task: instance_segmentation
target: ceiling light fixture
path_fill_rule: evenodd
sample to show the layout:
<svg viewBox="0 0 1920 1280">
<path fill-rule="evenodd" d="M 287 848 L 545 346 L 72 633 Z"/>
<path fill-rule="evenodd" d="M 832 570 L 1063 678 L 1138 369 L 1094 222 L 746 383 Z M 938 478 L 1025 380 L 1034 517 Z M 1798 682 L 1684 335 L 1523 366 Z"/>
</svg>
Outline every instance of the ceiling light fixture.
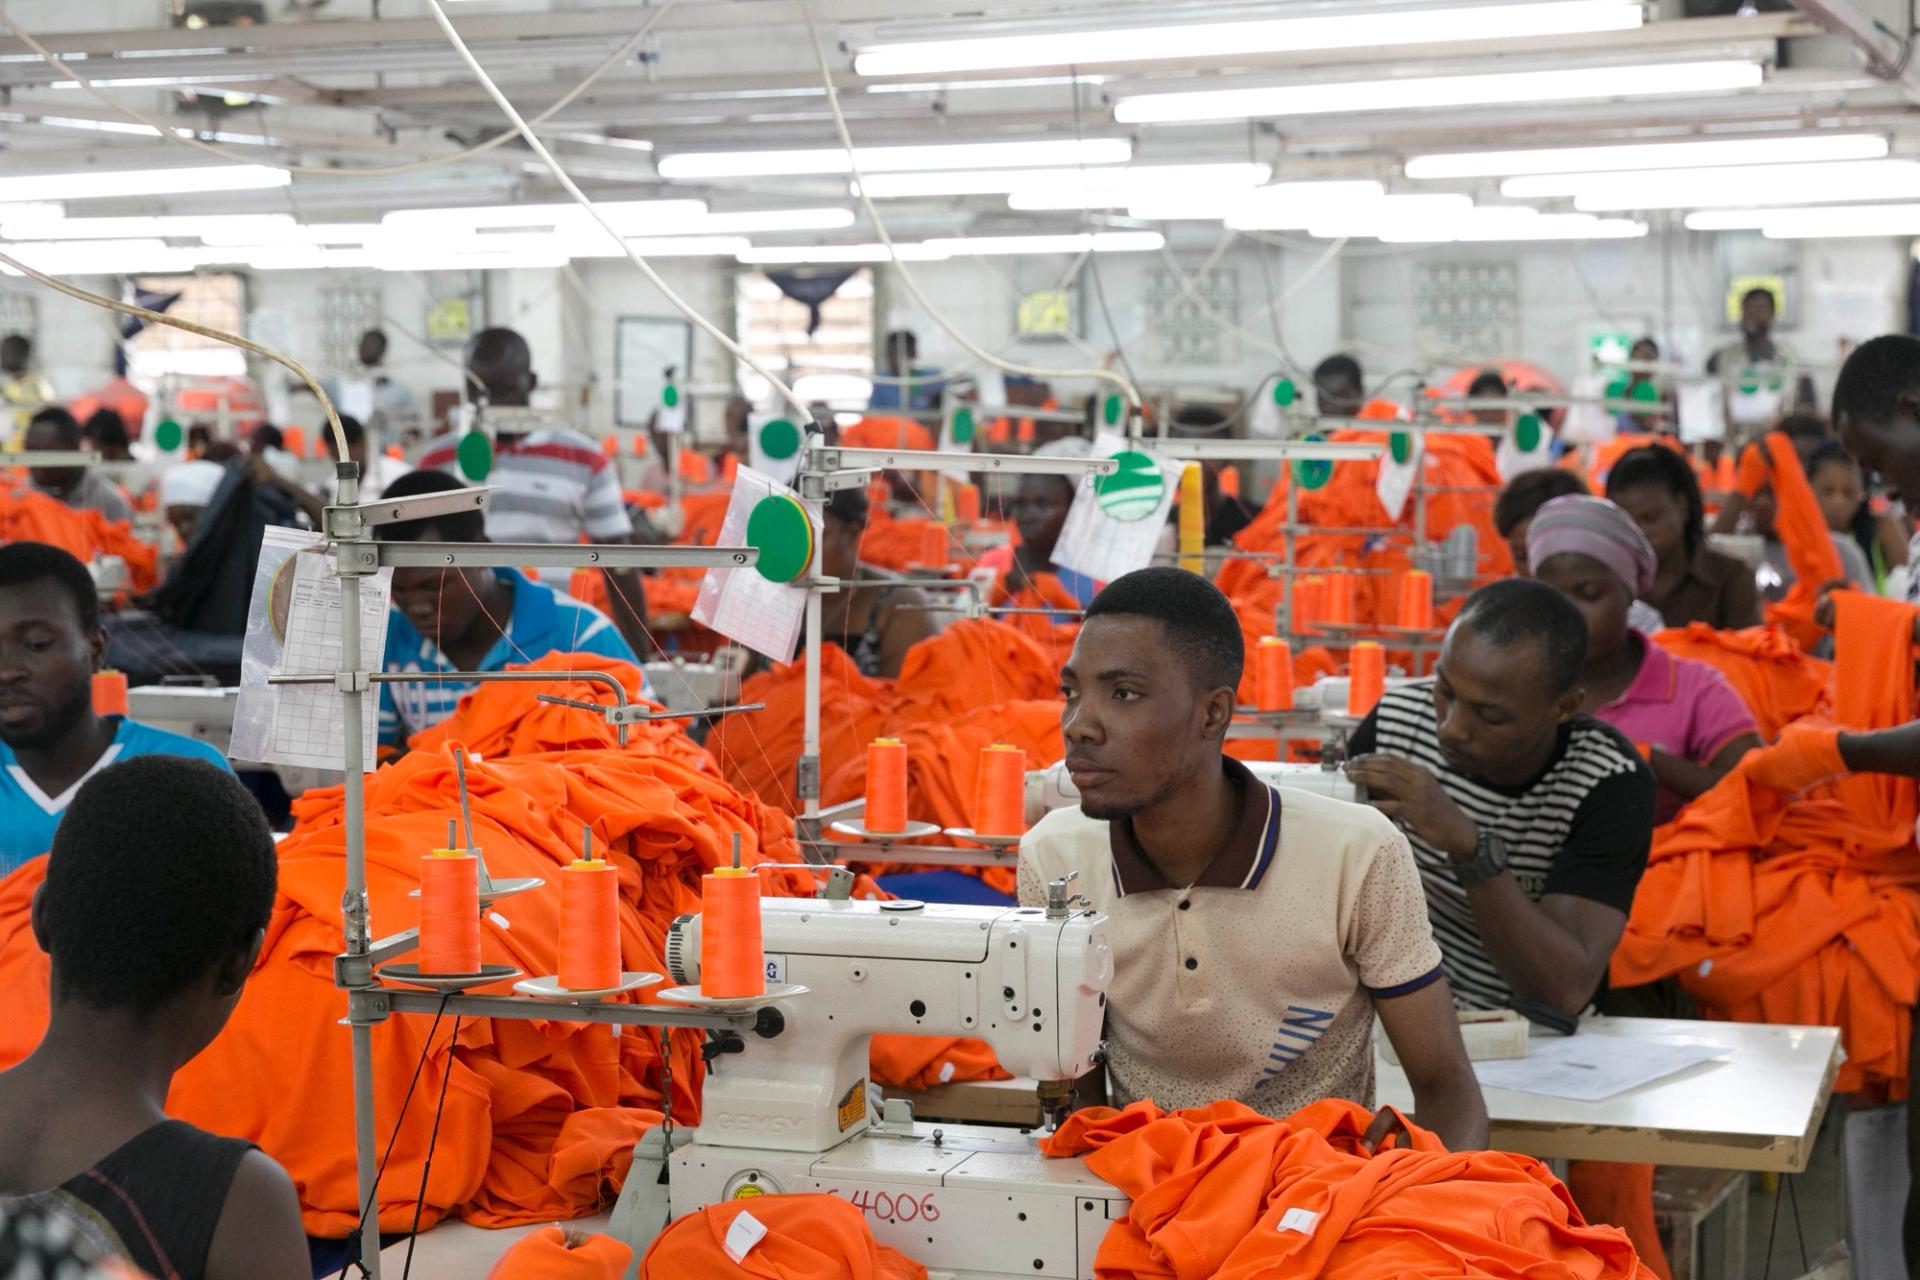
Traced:
<svg viewBox="0 0 1920 1280">
<path fill-rule="evenodd" d="M 1117 167 L 1085 171 L 1065 171 L 1071 176 L 1018 186 L 1008 194 L 1010 208 L 1028 211 L 1122 208 L 1136 200 L 1171 192 L 1196 196 L 1210 192 L 1221 198 L 1257 188 L 1271 177 L 1271 166 L 1263 163 L 1223 163 L 1209 164 Z"/>
<path fill-rule="evenodd" d="M 1876 160 L 1675 170 L 1646 170 L 1622 173 L 1558 175 L 1513 178 L 1502 182 L 1501 194 L 1509 198 L 1572 198 L 1576 209 L 1586 212 L 1805 204 L 1810 192 L 1833 202 L 1920 197 L 1920 162 L 1909 160 Z"/>
<path fill-rule="evenodd" d="M 1020 166 L 1058 166 L 1124 164 L 1131 158 L 1132 144 L 1125 138 L 1095 138 L 928 145 L 858 147 L 854 153 L 863 174 L 913 170 L 990 169 Z M 841 174 L 852 172 L 847 153 L 842 147 L 784 150 L 708 152 L 685 152 L 667 156 L 657 162 L 660 176 L 671 179 L 694 179 Z"/>
<path fill-rule="evenodd" d="M 119 240 L 155 238 L 215 238 L 211 242 L 264 244 L 285 242 L 299 227 L 293 218 L 285 214 L 259 214 L 255 215 L 180 215 L 101 217 L 0 218 L 0 237 L 9 240 Z"/>
<path fill-rule="evenodd" d="M 1742 211 L 1714 210 L 1690 213 L 1684 222 L 1688 229 L 1703 231 L 1732 230 L 1755 230 L 1772 239 L 1920 236 L 1920 203 L 1817 206 Z"/>
<path fill-rule="evenodd" d="M 0 202 L 31 200 L 55 201 L 113 197 L 130 198 L 163 195 L 276 188 L 290 185 L 293 177 L 287 169 L 254 165 L 221 165 L 142 170 L 92 170 L 52 174 L 0 177 Z"/>
<path fill-rule="evenodd" d="M 861 76 L 880 77 L 1269 53 L 1555 35 L 1636 29 L 1644 23 L 1641 4 L 1619 0 L 1550 0 L 1544 3 L 1499 4 L 1226 22 L 1101 29 L 867 45 L 856 51 L 855 70 Z"/>
<path fill-rule="evenodd" d="M 927 248 L 944 252 L 950 256 L 992 256 L 1061 253 L 1156 251 L 1165 245 L 1164 235 L 1154 231 L 1113 232 L 937 238 L 924 242 Z"/>
<path fill-rule="evenodd" d="M 892 258 L 887 245 L 875 242 L 862 244 L 815 246 L 757 246 L 736 255 L 737 261 L 750 265 L 818 264 L 822 265 L 883 263 Z M 949 253 L 934 250 L 925 244 L 896 242 L 894 246 L 901 261 L 941 261 L 949 257 Z"/>
<path fill-rule="evenodd" d="M 1303 84 L 1262 88 L 1139 95 L 1119 99 L 1113 115 L 1121 123 L 1160 123 L 1318 114 L 1351 113 L 1670 95 L 1753 88 L 1765 79 L 1761 64 L 1744 59 L 1681 63 L 1648 63 L 1553 70 Z"/>
<path fill-rule="evenodd" d="M 1879 159 L 1889 154 L 1888 140 L 1880 134 L 1836 134 L 1718 139 L 1652 143 L 1417 155 L 1405 162 L 1406 177 L 1426 180 L 1665 169 L 1760 164 Z"/>
</svg>

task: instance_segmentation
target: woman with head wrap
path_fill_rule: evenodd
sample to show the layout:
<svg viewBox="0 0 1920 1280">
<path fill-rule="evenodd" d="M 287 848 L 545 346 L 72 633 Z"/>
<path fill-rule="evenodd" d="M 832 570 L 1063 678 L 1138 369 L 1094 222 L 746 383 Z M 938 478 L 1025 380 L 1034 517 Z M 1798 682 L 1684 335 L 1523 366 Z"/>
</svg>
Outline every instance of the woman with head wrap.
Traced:
<svg viewBox="0 0 1920 1280">
<path fill-rule="evenodd" d="M 1707 663 L 1673 658 L 1627 623 L 1631 602 L 1651 588 L 1657 569 L 1657 556 L 1633 519 L 1610 500 L 1571 495 L 1553 500 L 1538 510 L 1527 535 L 1530 575 L 1564 592 L 1587 621 L 1589 641 L 1584 673 L 1585 711 L 1619 729 L 1643 752 L 1661 786 L 1655 819 L 1666 822 L 1685 802 L 1711 788 L 1748 750 L 1761 744 L 1752 715 L 1722 675 Z"/>
</svg>

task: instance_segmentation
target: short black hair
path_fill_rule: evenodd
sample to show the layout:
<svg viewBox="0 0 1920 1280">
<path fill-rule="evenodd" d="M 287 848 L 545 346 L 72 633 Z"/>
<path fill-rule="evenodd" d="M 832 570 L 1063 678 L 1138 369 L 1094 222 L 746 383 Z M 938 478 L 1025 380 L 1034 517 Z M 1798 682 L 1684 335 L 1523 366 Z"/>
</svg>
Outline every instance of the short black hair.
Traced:
<svg viewBox="0 0 1920 1280">
<path fill-rule="evenodd" d="M 32 344 L 30 339 L 22 334 L 8 334 L 4 339 L 0 339 L 0 350 L 15 351 L 31 354 Z"/>
<path fill-rule="evenodd" d="M 130 445 L 130 435 L 124 419 L 115 409 L 102 408 L 95 411 L 81 428 L 84 438 L 101 447 L 124 447 Z"/>
<path fill-rule="evenodd" d="M 1775 429 L 1798 441 L 1821 441 L 1832 438 L 1832 432 L 1826 420 L 1813 413 L 1793 413 L 1784 417 Z"/>
<path fill-rule="evenodd" d="M 1920 338 L 1901 334 L 1879 336 L 1857 347 L 1846 360 L 1836 380 L 1832 400 L 1832 414 L 1836 423 L 1843 416 L 1866 421 L 1886 421 L 1900 417 L 1900 397 L 1920 393 Z"/>
<path fill-rule="evenodd" d="M 870 514 L 870 499 L 865 486 L 855 486 L 849 488 L 837 490 L 830 496 L 824 506 L 824 514 L 851 525 L 863 527 L 867 524 Z"/>
<path fill-rule="evenodd" d="M 247 948 L 269 920 L 276 892 L 278 858 L 262 808 L 231 773 L 203 759 L 156 754 L 135 757 L 106 768 L 83 783 L 55 830 L 41 895 L 40 920 L 53 967 L 56 1000 L 77 1002 L 98 1009 L 150 1014 L 226 959 Z"/>
<path fill-rule="evenodd" d="M 1627 451 L 1613 464 L 1606 481 L 1606 498 L 1617 502 L 1619 494 L 1629 489 L 1649 485 L 1660 487 L 1682 500 L 1686 512 L 1683 532 L 1688 555 L 1694 555 L 1706 541 L 1703 500 L 1697 477 L 1690 462 L 1676 450 L 1662 445 L 1645 445 Z"/>
<path fill-rule="evenodd" d="M 283 432 L 276 426 L 270 423 L 262 423 L 254 429 L 249 438 L 249 448 L 254 452 L 261 452 L 268 449 L 283 450 L 285 442 Z"/>
<path fill-rule="evenodd" d="M 395 541 L 422 541 L 431 532 L 437 535 L 435 541 L 460 542 L 485 541 L 485 519 L 483 511 L 477 506 L 469 510 L 422 519 L 401 521 L 384 526 L 378 531 L 381 539 Z M 383 501 L 452 491 L 470 487 L 446 471 L 422 468 L 401 476 L 385 489 L 382 495 Z"/>
<path fill-rule="evenodd" d="M 1747 302 L 1757 297 L 1764 297 L 1777 312 L 1778 304 L 1778 299 L 1772 290 L 1763 286 L 1757 286 L 1747 290 L 1742 296 L 1741 303 L 1743 309 Z"/>
<path fill-rule="evenodd" d="M 10 588 L 45 582 L 51 583 L 69 597 L 83 634 L 90 636 L 100 627 L 97 587 L 86 566 L 66 550 L 45 543 L 22 541 L 0 545 L 0 588 Z"/>
<path fill-rule="evenodd" d="M 1312 378 L 1316 384 L 1343 378 L 1350 381 L 1357 387 L 1363 383 L 1363 374 L 1360 364 L 1354 357 L 1344 354 L 1336 354 L 1327 357 L 1318 364 L 1313 371 Z"/>
<path fill-rule="evenodd" d="M 1517 577 L 1499 580 L 1472 593 L 1455 623 L 1503 648 L 1524 642 L 1536 644 L 1541 648 L 1554 697 L 1565 693 L 1579 683 L 1584 667 L 1589 634 L 1583 616 L 1563 592 L 1538 580 Z"/>
<path fill-rule="evenodd" d="M 1804 471 L 1810 481 L 1817 469 L 1825 464 L 1838 461 L 1860 470 L 1859 464 L 1838 440 L 1828 439 L 1816 446 L 1806 460 Z"/>
<path fill-rule="evenodd" d="M 1503 375 L 1497 370 L 1483 367 L 1474 377 L 1468 389 L 1468 398 L 1495 397 L 1505 397 L 1510 389 Z"/>
<path fill-rule="evenodd" d="M 1215 406 L 1201 404 L 1181 405 L 1173 414 L 1169 424 L 1173 429 L 1170 434 L 1181 436 L 1216 436 L 1225 432 L 1230 425 L 1230 417 Z"/>
<path fill-rule="evenodd" d="M 1573 471 L 1555 466 L 1525 471 L 1514 477 L 1499 494 L 1494 505 L 1493 518 L 1496 529 L 1502 537 L 1508 537 L 1521 522 L 1531 518 L 1547 502 L 1563 496 L 1591 494 L 1583 478 Z"/>
<path fill-rule="evenodd" d="M 348 414 L 337 414 L 342 434 L 349 447 L 359 444 L 364 437 L 365 431 L 363 423 L 355 416 Z M 332 438 L 331 429 L 322 432 L 330 442 Z"/>
<path fill-rule="evenodd" d="M 69 449 L 78 449 L 82 441 L 82 430 L 78 421 L 68 409 L 58 406 L 49 406 L 40 409 L 32 415 L 29 421 L 29 429 L 36 426 L 49 426 L 54 430 L 63 447 Z"/>
<path fill-rule="evenodd" d="M 1166 628 L 1174 651 L 1203 689 L 1237 688 L 1244 666 L 1244 642 L 1238 618 L 1226 596 L 1208 578 L 1173 566 L 1157 566 L 1134 571 L 1114 580 L 1097 594 L 1086 610 L 1085 620 L 1091 622 L 1095 617 L 1133 615 L 1154 618 Z"/>
</svg>

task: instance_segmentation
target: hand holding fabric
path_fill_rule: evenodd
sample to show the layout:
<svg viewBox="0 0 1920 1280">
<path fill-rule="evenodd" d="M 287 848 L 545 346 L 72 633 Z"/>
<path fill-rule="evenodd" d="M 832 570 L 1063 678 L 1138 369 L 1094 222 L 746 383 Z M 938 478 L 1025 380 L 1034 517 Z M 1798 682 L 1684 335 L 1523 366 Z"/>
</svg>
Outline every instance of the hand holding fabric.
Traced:
<svg viewBox="0 0 1920 1280">
<path fill-rule="evenodd" d="M 1786 726 L 1777 742 L 1753 753 L 1742 765 L 1748 777 L 1756 783 L 1789 793 L 1797 792 L 1833 776 L 1848 772 L 1838 746 L 1840 731 L 1836 726 L 1800 721 Z"/>
</svg>

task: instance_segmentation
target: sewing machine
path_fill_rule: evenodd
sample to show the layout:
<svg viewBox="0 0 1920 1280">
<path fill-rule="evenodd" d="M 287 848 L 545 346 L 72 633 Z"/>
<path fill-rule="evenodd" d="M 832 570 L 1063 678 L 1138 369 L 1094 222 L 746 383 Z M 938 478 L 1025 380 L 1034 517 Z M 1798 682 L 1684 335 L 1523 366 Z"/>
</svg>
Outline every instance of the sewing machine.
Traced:
<svg viewBox="0 0 1920 1280">
<path fill-rule="evenodd" d="M 1075 1159 L 1044 1158 L 1025 1130 L 914 1123 L 909 1105 L 895 1099 L 875 1118 L 868 1079 L 869 1040 L 876 1033 L 977 1037 L 989 1043 L 1009 1072 L 1039 1079 L 1051 1115 L 1065 1117 L 1073 1081 L 1097 1065 L 1112 960 L 1104 915 L 1086 909 L 1060 880 L 1044 910 L 822 899 L 766 899 L 762 908 L 769 983 L 804 986 L 754 1031 L 710 1039 L 700 1126 L 668 1155 L 656 1131 L 641 1145 L 610 1229 L 641 1252 L 664 1222 L 718 1201 L 786 1193 L 829 1193 L 859 1206 L 875 1236 L 940 1273 L 977 1279 L 1017 1276 L 1091 1280 L 1093 1258 L 1110 1222 L 1126 1213 L 1128 1200 Z M 667 954 L 673 981 L 692 984 L 699 978 L 700 916 L 684 916 L 670 930 Z"/>
</svg>

